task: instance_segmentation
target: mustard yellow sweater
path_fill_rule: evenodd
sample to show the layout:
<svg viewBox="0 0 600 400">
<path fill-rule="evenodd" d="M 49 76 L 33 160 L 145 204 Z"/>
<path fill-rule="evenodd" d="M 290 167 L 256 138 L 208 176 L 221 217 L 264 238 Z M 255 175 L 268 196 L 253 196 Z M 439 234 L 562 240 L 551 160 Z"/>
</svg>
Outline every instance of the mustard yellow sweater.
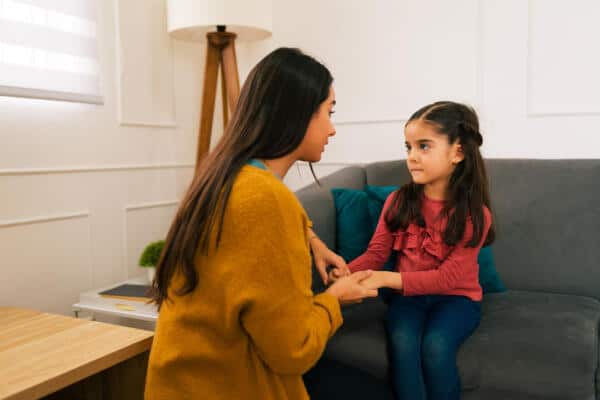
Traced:
<svg viewBox="0 0 600 400">
<path fill-rule="evenodd" d="M 247 164 L 236 178 L 225 213 L 221 242 L 218 249 L 209 251 L 208 256 L 196 256 L 199 283 L 195 291 L 185 296 L 177 296 L 171 291 L 170 300 L 162 304 L 148 366 L 145 399 L 219 399 L 234 400 L 308 399 L 301 375 L 318 361 L 328 340 L 343 322 L 337 298 L 327 294 L 312 295 L 311 286 L 311 261 L 307 239 L 308 217 L 293 193 L 270 172 Z M 179 275 L 171 287 L 180 287 L 182 281 Z"/>
</svg>

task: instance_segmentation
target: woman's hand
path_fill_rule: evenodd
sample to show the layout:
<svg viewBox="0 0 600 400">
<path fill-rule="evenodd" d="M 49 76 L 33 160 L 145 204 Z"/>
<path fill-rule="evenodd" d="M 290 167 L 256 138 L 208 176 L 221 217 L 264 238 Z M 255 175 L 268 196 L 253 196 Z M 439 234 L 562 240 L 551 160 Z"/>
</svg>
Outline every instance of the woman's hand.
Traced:
<svg viewBox="0 0 600 400">
<path fill-rule="evenodd" d="M 326 285 L 336 280 L 340 277 L 350 275 L 350 272 L 344 259 L 328 248 L 325 243 L 321 241 L 311 229 L 309 229 L 309 241 L 314 259 L 315 265 L 323 281 Z M 330 272 L 328 277 L 327 270 L 328 265 L 334 267 Z"/>
<path fill-rule="evenodd" d="M 366 270 L 357 272 L 349 276 L 344 276 L 340 278 L 327 289 L 326 292 L 336 297 L 341 304 L 345 304 L 360 303 L 364 298 L 375 297 L 379 294 L 376 289 L 369 289 L 362 284 L 372 276 L 373 272 L 374 271 Z"/>
<path fill-rule="evenodd" d="M 352 273 L 348 269 L 344 270 L 339 268 L 334 268 L 329 271 L 328 278 L 328 283 L 331 284 L 335 282 L 340 278 L 346 276 L 350 276 L 351 274 Z"/>
</svg>

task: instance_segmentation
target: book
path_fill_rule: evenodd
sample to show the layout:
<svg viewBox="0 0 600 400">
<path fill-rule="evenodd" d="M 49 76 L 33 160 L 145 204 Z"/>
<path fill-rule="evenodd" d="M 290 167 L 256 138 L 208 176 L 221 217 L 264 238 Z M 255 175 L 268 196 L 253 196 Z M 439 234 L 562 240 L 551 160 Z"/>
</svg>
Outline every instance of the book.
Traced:
<svg viewBox="0 0 600 400">
<path fill-rule="evenodd" d="M 150 294 L 151 285 L 125 284 L 123 284 L 118 286 L 104 291 L 99 293 L 100 296 L 112 298 L 116 298 L 126 300 L 147 302 L 152 298 Z"/>
</svg>

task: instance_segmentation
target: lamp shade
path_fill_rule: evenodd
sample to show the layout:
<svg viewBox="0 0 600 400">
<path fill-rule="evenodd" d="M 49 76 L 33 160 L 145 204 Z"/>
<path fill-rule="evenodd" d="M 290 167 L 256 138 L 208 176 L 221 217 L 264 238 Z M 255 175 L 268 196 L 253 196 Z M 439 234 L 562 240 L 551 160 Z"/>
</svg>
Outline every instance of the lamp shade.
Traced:
<svg viewBox="0 0 600 400">
<path fill-rule="evenodd" d="M 191 41 L 206 41 L 206 33 L 216 31 L 216 25 L 225 25 L 228 31 L 237 34 L 238 40 L 246 41 L 259 40 L 270 36 L 272 28 L 272 0 L 167 0 L 168 31 L 176 39 Z"/>
</svg>

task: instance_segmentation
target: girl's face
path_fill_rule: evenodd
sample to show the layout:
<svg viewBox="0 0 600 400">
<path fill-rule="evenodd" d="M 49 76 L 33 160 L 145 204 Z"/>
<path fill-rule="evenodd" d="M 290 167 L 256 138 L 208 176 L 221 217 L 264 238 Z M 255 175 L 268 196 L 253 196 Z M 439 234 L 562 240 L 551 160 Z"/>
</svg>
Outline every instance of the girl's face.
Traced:
<svg viewBox="0 0 600 400">
<path fill-rule="evenodd" d="M 408 123 L 405 129 L 405 141 L 407 152 L 407 165 L 413 180 L 415 183 L 439 189 L 438 193 L 444 193 L 450 177 L 458 163 L 465 159 L 458 140 L 453 144 L 448 143 L 448 136 L 438 132 L 433 125 L 424 121 L 418 119 Z"/>
<path fill-rule="evenodd" d="M 334 112 L 335 100 L 335 92 L 331 86 L 328 98 L 321 104 L 313 116 L 309 124 L 303 140 L 297 150 L 297 159 L 310 162 L 315 162 L 320 161 L 325 147 L 328 143 L 328 139 L 336 133 L 335 128 L 330 118 Z"/>
</svg>

